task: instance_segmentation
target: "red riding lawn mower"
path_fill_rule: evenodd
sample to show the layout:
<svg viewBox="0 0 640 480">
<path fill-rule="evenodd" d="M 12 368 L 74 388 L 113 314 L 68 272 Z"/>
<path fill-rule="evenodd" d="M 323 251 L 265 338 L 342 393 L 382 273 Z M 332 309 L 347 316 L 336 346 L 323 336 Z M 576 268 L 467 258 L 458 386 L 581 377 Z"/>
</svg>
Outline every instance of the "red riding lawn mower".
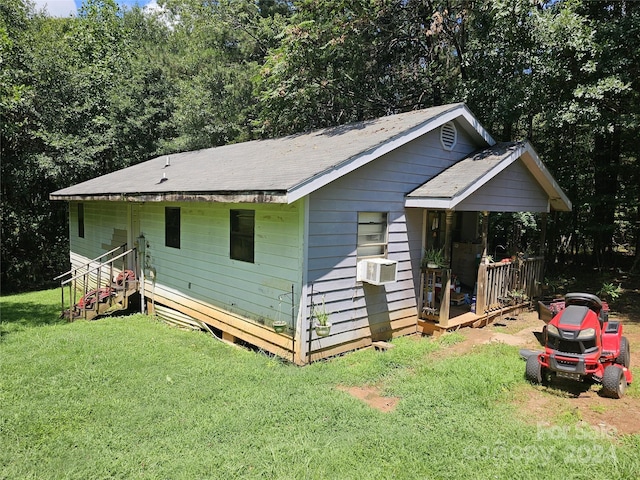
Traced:
<svg viewBox="0 0 640 480">
<path fill-rule="evenodd" d="M 630 370 L 630 350 L 627 338 L 623 336 L 623 327 L 618 321 L 608 321 L 608 309 L 603 307 L 603 302 L 595 295 L 584 293 L 570 293 L 565 296 L 565 307 L 555 315 L 544 329 L 545 352 L 532 352 L 528 357 L 526 363 L 526 377 L 530 382 L 540 384 L 549 383 L 555 378 L 560 378 L 591 383 L 600 383 L 602 386 L 601 395 L 613 398 L 622 398 L 628 385 L 632 382 L 632 374 Z"/>
</svg>

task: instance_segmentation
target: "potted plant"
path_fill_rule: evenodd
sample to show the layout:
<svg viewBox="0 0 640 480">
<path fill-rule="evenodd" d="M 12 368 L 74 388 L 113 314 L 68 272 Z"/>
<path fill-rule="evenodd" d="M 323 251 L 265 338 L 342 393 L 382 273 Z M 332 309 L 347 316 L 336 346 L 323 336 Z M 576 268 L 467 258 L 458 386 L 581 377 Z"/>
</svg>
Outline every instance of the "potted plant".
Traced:
<svg viewBox="0 0 640 480">
<path fill-rule="evenodd" d="M 421 264 L 423 269 L 426 268 L 439 268 L 445 265 L 444 253 L 443 249 L 438 249 L 432 248 L 430 249 L 424 250 L 424 252 Z"/>
<path fill-rule="evenodd" d="M 285 332 L 288 326 L 287 322 L 283 320 L 277 320 L 273 321 L 272 326 L 275 332 L 277 333 L 281 333 Z"/>
<path fill-rule="evenodd" d="M 326 310 L 325 305 L 325 300 L 323 295 L 322 303 L 321 307 L 317 307 L 317 306 L 313 308 L 313 315 L 316 319 L 316 323 L 314 327 L 317 335 L 320 337 L 324 337 L 328 336 L 330 332 L 331 324 L 329 321 L 329 314 Z"/>
</svg>

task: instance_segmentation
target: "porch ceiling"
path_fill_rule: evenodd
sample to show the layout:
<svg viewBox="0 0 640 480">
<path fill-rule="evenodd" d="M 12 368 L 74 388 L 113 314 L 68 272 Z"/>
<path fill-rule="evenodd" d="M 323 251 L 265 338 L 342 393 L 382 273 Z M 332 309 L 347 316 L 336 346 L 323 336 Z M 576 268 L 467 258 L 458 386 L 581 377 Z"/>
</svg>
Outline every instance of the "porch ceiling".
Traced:
<svg viewBox="0 0 640 480">
<path fill-rule="evenodd" d="M 540 160 L 534 150 L 528 142 L 512 142 L 497 144 L 458 162 L 423 184 L 408 194 L 405 199 L 405 206 L 434 209 L 501 211 L 547 211 L 551 209 L 561 211 L 571 211 L 571 202 Z M 522 170 L 527 173 L 527 182 L 539 192 L 537 200 L 528 199 L 526 195 L 508 196 L 499 195 L 492 191 L 493 184 L 497 184 L 496 177 L 520 160 L 523 166 Z"/>
</svg>

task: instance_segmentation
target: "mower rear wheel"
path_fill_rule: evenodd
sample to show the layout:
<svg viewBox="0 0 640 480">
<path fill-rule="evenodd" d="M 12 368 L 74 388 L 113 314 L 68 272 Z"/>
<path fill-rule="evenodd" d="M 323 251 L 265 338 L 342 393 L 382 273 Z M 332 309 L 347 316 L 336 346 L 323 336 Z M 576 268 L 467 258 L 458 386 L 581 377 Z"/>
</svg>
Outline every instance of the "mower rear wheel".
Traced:
<svg viewBox="0 0 640 480">
<path fill-rule="evenodd" d="M 542 366 L 538 360 L 538 354 L 533 354 L 527 358 L 526 365 L 525 376 L 528 381 L 534 384 L 542 384 L 544 379 L 544 374 Z"/>
<path fill-rule="evenodd" d="M 615 361 L 615 363 L 622 365 L 628 369 L 630 365 L 630 349 L 628 339 L 625 337 L 621 337 L 620 344 L 620 351 L 618 356 Z"/>
<path fill-rule="evenodd" d="M 627 387 L 627 382 L 622 368 L 614 365 L 610 365 L 605 368 L 602 379 L 602 393 L 605 397 L 620 399 L 624 394 Z"/>
</svg>

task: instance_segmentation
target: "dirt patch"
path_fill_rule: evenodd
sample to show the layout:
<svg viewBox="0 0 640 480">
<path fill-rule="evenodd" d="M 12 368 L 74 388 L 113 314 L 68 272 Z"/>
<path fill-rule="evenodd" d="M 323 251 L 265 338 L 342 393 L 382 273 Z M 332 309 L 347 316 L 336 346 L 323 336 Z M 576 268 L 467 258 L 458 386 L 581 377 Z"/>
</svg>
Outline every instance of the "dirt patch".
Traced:
<svg viewBox="0 0 640 480">
<path fill-rule="evenodd" d="M 565 434 L 590 434 L 610 436 L 621 434 L 640 434 L 640 397 L 638 388 L 635 384 L 624 398 L 618 400 L 599 396 L 600 386 L 567 381 L 555 383 L 550 387 L 533 386 L 527 385 L 515 393 L 514 402 L 524 420 L 539 427 L 542 435 L 558 434 L 558 428 Z M 465 328 L 458 331 L 465 339 L 449 347 L 445 347 L 430 355 L 434 360 L 452 355 L 463 355 L 471 352 L 479 345 L 497 342 L 533 350 L 542 348 L 539 342 L 544 324 L 538 318 L 536 312 L 527 312 L 499 319 L 492 324 L 483 328 Z M 360 386 L 352 387 L 338 386 L 339 390 L 344 391 L 365 402 L 371 407 L 383 412 L 392 412 L 396 407 L 400 398 L 382 396 L 380 388 L 373 386 Z M 631 321 L 623 315 L 614 318 L 624 324 L 624 335 L 629 339 L 632 355 L 632 371 L 634 367 L 634 360 L 640 356 L 640 323 Z M 591 426 L 587 433 L 580 431 L 568 432 L 557 426 L 570 424 Z M 636 367 L 634 384 L 640 383 L 640 367 Z M 523 376 L 525 365 L 523 360 L 522 365 Z"/>
<path fill-rule="evenodd" d="M 338 390 L 344 391 L 361 400 L 371 407 L 385 413 L 394 411 L 400 399 L 396 397 L 386 397 L 381 395 L 381 391 L 378 387 L 372 386 L 353 386 L 355 387 L 337 386 Z"/>
<path fill-rule="evenodd" d="M 446 348 L 437 351 L 432 354 L 432 358 L 441 358 L 452 355 L 463 355 L 471 352 L 476 346 L 497 342 L 529 349 L 534 349 L 539 347 L 538 337 L 544 324 L 537 317 L 536 312 L 526 312 L 518 315 L 504 316 L 488 326 L 481 328 L 464 328 L 456 331 L 463 336 L 464 340 Z"/>
<path fill-rule="evenodd" d="M 628 395 L 618 400 L 601 397 L 598 392 L 600 387 L 596 385 L 585 391 L 571 393 L 571 386 L 559 384 L 551 387 L 529 387 L 520 392 L 516 396 L 522 417 L 529 423 L 533 423 L 544 429 L 559 425 L 566 425 L 570 419 L 581 424 L 590 425 L 594 431 L 607 435 L 630 434 L 640 434 L 640 399 Z"/>
</svg>

